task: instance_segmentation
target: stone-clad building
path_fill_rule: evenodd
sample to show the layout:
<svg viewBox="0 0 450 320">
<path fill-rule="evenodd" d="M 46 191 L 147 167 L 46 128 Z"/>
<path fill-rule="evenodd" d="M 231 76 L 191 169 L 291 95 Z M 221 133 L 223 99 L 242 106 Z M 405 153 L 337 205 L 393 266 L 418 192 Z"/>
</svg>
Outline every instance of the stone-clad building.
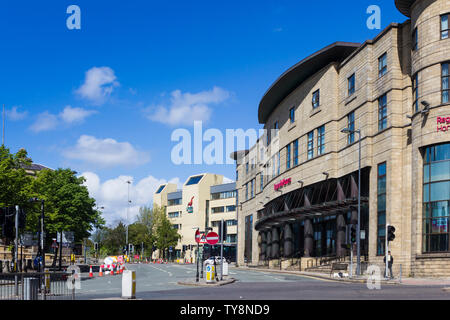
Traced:
<svg viewBox="0 0 450 320">
<path fill-rule="evenodd" d="M 402 23 L 392 23 L 375 38 L 362 44 L 337 42 L 307 57 L 281 75 L 263 96 L 258 109 L 258 119 L 268 132 L 253 148 L 231 155 L 237 160 L 238 220 L 238 263 L 281 265 L 286 268 L 293 263 L 303 269 L 322 263 L 327 264 L 348 255 L 349 251 L 344 248 L 346 225 L 356 224 L 358 191 L 360 185 L 361 203 L 361 261 L 382 265 L 387 223 L 396 227 L 395 238 L 389 247 L 395 259 L 394 273 L 398 273 L 401 264 L 404 275 L 450 276 L 449 210 L 450 204 L 450 119 L 449 84 L 450 41 L 449 36 L 450 0 L 395 0 L 396 6 L 409 19 Z M 361 185 L 358 180 L 359 156 L 359 136 L 357 130 L 361 131 Z M 341 131 L 349 127 L 351 133 Z"/>
</svg>

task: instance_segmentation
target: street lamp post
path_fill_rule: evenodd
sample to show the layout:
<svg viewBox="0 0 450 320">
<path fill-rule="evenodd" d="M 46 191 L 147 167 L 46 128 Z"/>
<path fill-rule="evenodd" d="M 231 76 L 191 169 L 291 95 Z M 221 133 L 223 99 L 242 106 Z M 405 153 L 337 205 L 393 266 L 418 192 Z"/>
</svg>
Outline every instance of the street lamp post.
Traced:
<svg viewBox="0 0 450 320">
<path fill-rule="evenodd" d="M 357 268 L 356 273 L 358 276 L 361 275 L 361 258 L 360 254 L 361 250 L 360 245 L 360 232 L 361 224 L 360 226 L 361 214 L 361 132 L 358 128 L 358 130 L 353 130 L 349 128 L 346 128 L 340 131 L 343 133 L 349 134 L 358 133 L 359 156 L 358 173 L 358 214 L 356 235 L 357 239 Z"/>
<path fill-rule="evenodd" d="M 126 183 L 128 184 L 128 194 L 127 211 L 127 219 L 126 236 L 126 244 L 127 246 L 126 251 L 128 259 L 129 259 L 129 249 L 128 236 L 128 232 L 129 220 L 128 222 L 129 216 L 129 206 L 130 202 L 131 202 L 129 198 L 130 198 L 130 187 L 131 181 L 127 181 Z"/>
</svg>

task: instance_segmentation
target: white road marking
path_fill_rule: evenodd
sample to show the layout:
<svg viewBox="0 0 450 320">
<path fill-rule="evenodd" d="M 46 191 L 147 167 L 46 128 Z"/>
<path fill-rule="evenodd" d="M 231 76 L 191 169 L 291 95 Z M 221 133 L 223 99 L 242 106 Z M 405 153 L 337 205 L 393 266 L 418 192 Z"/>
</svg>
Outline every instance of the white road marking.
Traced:
<svg viewBox="0 0 450 320">
<path fill-rule="evenodd" d="M 169 275 L 171 278 L 173 274 L 170 272 L 160 268 L 153 266 L 150 265 L 151 267 L 158 270 L 169 274 Z"/>
</svg>

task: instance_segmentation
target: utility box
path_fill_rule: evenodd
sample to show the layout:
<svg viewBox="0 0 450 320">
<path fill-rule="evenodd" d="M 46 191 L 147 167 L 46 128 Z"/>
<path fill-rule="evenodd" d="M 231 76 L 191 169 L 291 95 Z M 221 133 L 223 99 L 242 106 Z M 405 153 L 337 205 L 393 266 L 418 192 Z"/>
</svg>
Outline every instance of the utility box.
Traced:
<svg viewBox="0 0 450 320">
<path fill-rule="evenodd" d="M 122 298 L 125 299 L 135 299 L 136 297 L 136 271 L 132 270 L 125 270 L 122 275 Z"/>
<path fill-rule="evenodd" d="M 205 265 L 206 273 L 206 283 L 214 283 L 215 281 L 216 276 L 215 273 L 215 268 L 213 264 L 206 263 L 208 264 Z"/>
</svg>

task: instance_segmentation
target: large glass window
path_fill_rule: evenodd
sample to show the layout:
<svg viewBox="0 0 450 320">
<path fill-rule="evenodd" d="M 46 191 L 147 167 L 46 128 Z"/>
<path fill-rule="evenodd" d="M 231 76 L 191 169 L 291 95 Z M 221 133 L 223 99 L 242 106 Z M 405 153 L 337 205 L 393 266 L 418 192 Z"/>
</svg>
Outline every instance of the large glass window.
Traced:
<svg viewBox="0 0 450 320">
<path fill-rule="evenodd" d="M 387 94 L 385 94 L 379 98 L 378 101 L 378 126 L 379 131 L 383 130 L 383 129 L 387 128 Z"/>
<path fill-rule="evenodd" d="M 446 14 L 441 16 L 441 39 L 448 39 L 449 35 L 449 24 L 448 22 L 450 14 Z"/>
<path fill-rule="evenodd" d="M 423 206 L 423 252 L 449 252 L 449 219 L 450 197 L 450 144 L 440 144 L 425 149 L 424 169 Z"/>
<path fill-rule="evenodd" d="M 291 144 L 287 145 L 286 150 L 286 169 L 290 169 L 291 167 L 291 145 L 289 145 Z"/>
<path fill-rule="evenodd" d="M 417 50 L 418 48 L 418 31 L 417 27 L 416 27 L 413 32 L 412 37 L 412 45 L 413 43 L 412 47 L 413 51 Z"/>
<path fill-rule="evenodd" d="M 180 199 L 176 199 L 168 200 L 168 206 L 170 206 L 181 205 L 182 201 L 181 197 Z"/>
<path fill-rule="evenodd" d="M 449 101 L 449 63 L 446 63 L 442 64 L 442 103 L 448 103 Z"/>
<path fill-rule="evenodd" d="M 308 160 L 313 158 L 314 156 L 314 133 L 313 131 L 309 133 L 308 134 Z"/>
<path fill-rule="evenodd" d="M 203 177 L 203 175 L 199 176 L 191 177 L 186 184 L 186 186 L 191 185 L 193 185 L 198 184 Z"/>
<path fill-rule="evenodd" d="M 251 198 L 255 197 L 254 196 L 254 192 L 255 188 L 254 190 L 255 179 L 254 179 L 252 180 L 251 181 Z"/>
<path fill-rule="evenodd" d="M 318 133 L 318 146 L 317 144 L 318 155 L 321 155 L 325 153 L 325 124 L 317 129 Z"/>
<path fill-rule="evenodd" d="M 386 219 L 386 163 L 378 164 L 377 194 L 377 255 L 384 255 L 385 253 Z"/>
<path fill-rule="evenodd" d="M 264 186 L 264 176 L 263 172 L 261 172 L 260 177 L 260 190 L 262 193 Z"/>
<path fill-rule="evenodd" d="M 379 59 L 379 69 L 378 67 L 379 73 L 379 77 L 381 77 L 387 73 L 387 53 L 384 53 Z"/>
<path fill-rule="evenodd" d="M 348 124 L 347 128 L 351 130 L 349 134 L 348 135 L 348 144 L 350 144 L 354 143 L 355 139 L 355 115 L 354 111 L 347 115 Z"/>
<path fill-rule="evenodd" d="M 296 140 L 295 140 L 293 144 L 294 144 L 294 166 L 297 166 L 299 163 L 299 156 L 298 141 L 299 143 L 298 139 Z"/>
</svg>

